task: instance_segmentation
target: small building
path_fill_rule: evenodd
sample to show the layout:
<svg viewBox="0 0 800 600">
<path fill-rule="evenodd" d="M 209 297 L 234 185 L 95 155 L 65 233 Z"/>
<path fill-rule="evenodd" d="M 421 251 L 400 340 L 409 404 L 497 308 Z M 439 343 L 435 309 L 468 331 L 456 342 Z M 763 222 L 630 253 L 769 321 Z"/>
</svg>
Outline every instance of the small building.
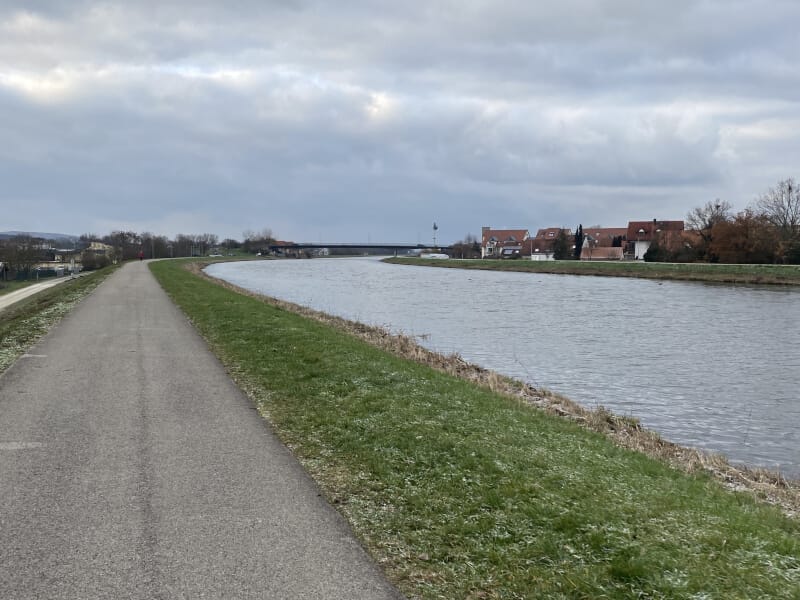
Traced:
<svg viewBox="0 0 800 600">
<path fill-rule="evenodd" d="M 530 237 L 528 229 L 492 229 L 489 227 L 482 227 L 481 258 L 516 258 L 522 256 L 523 245 Z"/>
<path fill-rule="evenodd" d="M 592 227 L 583 229 L 583 239 L 580 257 L 581 260 L 622 260 L 624 257 L 624 248 L 627 232 L 627 228 L 607 228 Z"/>
<path fill-rule="evenodd" d="M 627 236 L 628 229 L 624 227 L 620 228 L 607 228 L 591 227 L 583 229 L 584 240 L 589 239 L 593 243 L 595 247 L 611 247 L 618 246 L 623 247 Z"/>
<path fill-rule="evenodd" d="M 102 242 L 96 241 L 91 241 L 87 250 L 92 252 L 98 255 L 109 255 L 113 253 L 114 248 L 110 245 Z"/>
<path fill-rule="evenodd" d="M 627 241 L 626 254 L 637 260 L 643 260 L 645 254 L 655 239 L 663 239 L 667 241 L 674 237 L 679 236 L 684 229 L 684 221 L 661 221 L 654 219 L 651 221 L 630 221 L 628 227 L 626 234 Z"/>
<path fill-rule="evenodd" d="M 564 228 L 552 227 L 538 230 L 535 237 L 531 238 L 525 249 L 525 254 L 528 259 L 535 261 L 548 261 L 555 260 L 554 255 L 555 243 L 562 231 L 566 237 L 570 248 L 574 250 L 574 235 L 570 228 Z"/>
</svg>

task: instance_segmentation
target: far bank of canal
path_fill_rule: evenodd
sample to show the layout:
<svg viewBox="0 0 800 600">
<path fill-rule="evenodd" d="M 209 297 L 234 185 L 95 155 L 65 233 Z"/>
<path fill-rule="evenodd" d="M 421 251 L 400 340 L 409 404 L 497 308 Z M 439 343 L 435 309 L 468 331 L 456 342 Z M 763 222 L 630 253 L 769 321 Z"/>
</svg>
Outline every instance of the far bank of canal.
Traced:
<svg viewBox="0 0 800 600">
<path fill-rule="evenodd" d="M 779 469 L 786 475 L 800 478 L 800 321 L 800 288 L 713 285 L 624 279 L 445 269 L 389 265 L 370 258 L 303 261 L 272 261 L 209 265 L 208 272 L 245 288 L 355 320 L 416 336 L 424 346 L 443 353 L 458 352 L 468 361 L 561 393 L 588 406 L 603 405 L 617 413 L 634 416 L 672 441 L 724 453 L 733 461 Z"/>
</svg>

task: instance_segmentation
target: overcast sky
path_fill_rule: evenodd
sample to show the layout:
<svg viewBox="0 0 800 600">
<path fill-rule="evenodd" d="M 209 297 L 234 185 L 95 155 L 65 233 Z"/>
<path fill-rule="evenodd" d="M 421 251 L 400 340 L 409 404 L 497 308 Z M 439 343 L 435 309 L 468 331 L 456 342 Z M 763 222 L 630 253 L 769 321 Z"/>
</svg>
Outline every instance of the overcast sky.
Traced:
<svg viewBox="0 0 800 600">
<path fill-rule="evenodd" d="M 628 220 L 684 218 L 689 209 L 719 197 L 742 209 L 782 179 L 800 176 L 800 3 L 795 0 L 724 0 L 390 1 L 138 0 L 134 2 L 0 1 L 0 229 L 105 234 L 116 228 L 167 234 L 208 232 L 241 239 L 243 231 L 270 228 L 278 238 L 297 241 L 430 241 L 433 221 L 439 224 L 439 241 L 455 241 L 483 227 L 625 226 Z"/>
</svg>

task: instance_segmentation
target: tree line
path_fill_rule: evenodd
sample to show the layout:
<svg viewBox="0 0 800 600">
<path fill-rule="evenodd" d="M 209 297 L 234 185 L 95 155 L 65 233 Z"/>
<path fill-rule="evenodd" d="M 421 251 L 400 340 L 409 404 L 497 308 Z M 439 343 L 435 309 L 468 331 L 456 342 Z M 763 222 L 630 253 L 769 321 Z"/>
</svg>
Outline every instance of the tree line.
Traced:
<svg viewBox="0 0 800 600">
<path fill-rule="evenodd" d="M 663 262 L 691 262 L 777 264 L 800 264 L 800 187 L 792 177 L 781 182 L 757 198 L 750 206 L 735 214 L 729 202 L 717 199 L 691 210 L 686 217 L 686 231 L 680 236 L 657 238 L 644 256 L 645 260 Z"/>
<path fill-rule="evenodd" d="M 248 230 L 243 233 L 243 241 L 227 238 L 220 241 L 217 235 L 209 233 L 195 234 L 179 234 L 173 238 L 146 232 L 116 230 L 104 235 L 84 233 L 75 241 L 68 242 L 64 239 L 52 240 L 24 235 L 19 235 L 0 240 L 0 262 L 2 266 L 1 278 L 8 279 L 18 276 L 26 277 L 37 264 L 55 262 L 68 263 L 73 259 L 80 263 L 84 271 L 102 268 L 110 264 L 138 258 L 168 258 L 206 256 L 211 253 L 266 253 L 275 241 L 270 228 L 256 232 Z"/>
</svg>

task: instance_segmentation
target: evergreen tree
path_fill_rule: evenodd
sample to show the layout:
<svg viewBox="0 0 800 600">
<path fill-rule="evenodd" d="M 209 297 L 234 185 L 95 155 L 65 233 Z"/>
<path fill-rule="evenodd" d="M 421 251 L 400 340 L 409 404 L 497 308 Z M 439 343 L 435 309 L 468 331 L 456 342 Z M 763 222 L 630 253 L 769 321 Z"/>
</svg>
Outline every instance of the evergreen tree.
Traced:
<svg viewBox="0 0 800 600">
<path fill-rule="evenodd" d="M 565 231 L 561 229 L 554 242 L 553 249 L 553 258 L 557 260 L 565 260 L 570 258 L 570 254 L 569 241 Z"/>
<path fill-rule="evenodd" d="M 574 252 L 574 257 L 576 260 L 580 260 L 583 245 L 584 237 L 582 226 L 580 223 L 574 238 L 575 245 Z"/>
</svg>

